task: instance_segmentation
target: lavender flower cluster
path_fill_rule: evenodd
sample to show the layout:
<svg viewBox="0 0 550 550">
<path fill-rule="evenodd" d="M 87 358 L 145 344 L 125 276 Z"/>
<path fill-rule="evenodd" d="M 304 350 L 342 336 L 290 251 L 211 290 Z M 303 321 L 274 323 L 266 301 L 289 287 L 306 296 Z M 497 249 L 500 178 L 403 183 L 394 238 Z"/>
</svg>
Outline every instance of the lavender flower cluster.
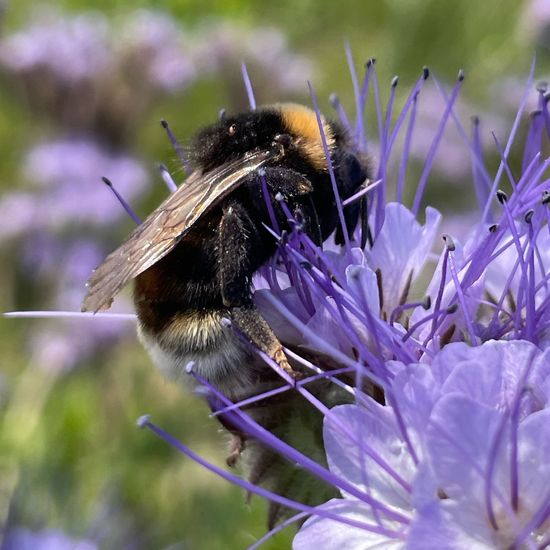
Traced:
<svg viewBox="0 0 550 550">
<path fill-rule="evenodd" d="M 235 425 L 340 491 L 340 497 L 314 507 L 279 496 L 208 463 L 145 418 L 139 422 L 209 469 L 251 491 L 298 512 L 267 534 L 253 549 L 292 522 L 305 521 L 294 539 L 294 549 L 335 548 L 485 549 L 502 548 L 545 548 L 550 546 L 550 184 L 543 146 L 550 136 L 549 96 L 544 86 L 537 86 L 537 109 L 526 118 L 525 108 L 533 91 L 533 66 L 514 122 L 504 142 L 494 134 L 498 168 L 492 173 L 481 149 L 483 125 L 476 117 L 469 132 L 454 111 L 464 77 L 461 71 L 456 84 L 449 92 L 425 69 L 398 113 L 395 109 L 397 78 L 393 80 L 385 112 L 382 108 L 374 60 L 369 61 L 361 83 L 348 52 L 356 96 L 356 115 L 350 118 L 336 98 L 332 102 L 358 147 L 377 159 L 371 182 L 361 194 L 368 197 L 368 234 L 345 235 L 346 245 L 340 250 L 329 244 L 322 251 L 302 232 L 299 219 L 293 219 L 291 234 L 271 230 L 280 244 L 279 253 L 256 279 L 255 302 L 286 347 L 289 357 L 311 370 L 311 376 L 275 391 L 295 391 L 324 414 L 324 444 L 328 466 L 314 462 L 249 419 L 238 403 L 225 406 Z M 472 197 L 476 197 L 480 214 L 465 232 L 441 235 L 442 214 L 429 205 L 419 221 L 425 191 L 446 126 L 454 125 L 472 162 Z M 413 187 L 410 164 L 417 111 L 429 84 L 446 105 L 434 133 L 418 180 Z M 327 409 L 307 387 L 321 375 L 348 392 L 353 403 Z M 377 146 L 367 139 L 364 114 L 369 95 L 375 98 L 378 120 Z M 411 205 L 404 204 L 407 191 L 413 191 Z M 337 205 L 341 212 L 357 196 Z"/>
</svg>

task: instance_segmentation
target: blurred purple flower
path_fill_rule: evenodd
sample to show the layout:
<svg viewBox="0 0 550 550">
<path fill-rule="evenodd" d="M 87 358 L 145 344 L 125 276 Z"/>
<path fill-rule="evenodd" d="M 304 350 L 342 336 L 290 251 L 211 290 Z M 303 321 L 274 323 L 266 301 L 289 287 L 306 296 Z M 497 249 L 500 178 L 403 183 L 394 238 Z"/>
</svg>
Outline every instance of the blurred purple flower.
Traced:
<svg viewBox="0 0 550 550">
<path fill-rule="evenodd" d="M 64 240 L 57 238 L 47 238 L 42 232 L 25 238 L 23 261 L 25 272 L 31 273 L 33 279 L 38 277 L 44 285 L 49 284 L 50 290 L 48 297 L 47 307 L 54 310 L 79 312 L 83 293 L 90 274 L 105 256 L 104 248 L 97 242 L 82 238 L 78 239 Z M 33 364 L 42 369 L 60 372 L 67 371 L 111 346 L 125 336 L 135 335 L 135 325 L 130 322 L 122 322 L 118 319 L 61 319 L 57 327 L 52 327 L 49 321 L 47 325 L 37 324 L 29 334 L 29 349 Z M 121 296 L 113 308 L 113 313 L 121 313 L 132 310 L 128 300 Z"/>
<path fill-rule="evenodd" d="M 15 192 L 7 195 L 0 199 L 0 237 L 4 240 L 10 239 L 27 233 L 36 227 L 38 206 L 35 195 L 29 193 Z"/>
<path fill-rule="evenodd" d="M 66 18 L 57 12 L 42 11 L 39 20 L 10 36 L 5 37 L 0 44 L 0 62 L 10 70 L 24 74 L 36 71 L 46 71 L 67 84 L 76 84 L 82 81 L 97 78 L 99 74 L 107 69 L 111 61 L 107 41 L 109 34 L 108 20 L 99 13 L 89 12 Z"/>
<path fill-rule="evenodd" d="M 275 101 L 282 95 L 292 93 L 302 93 L 306 88 L 306 81 L 312 79 L 316 72 L 313 62 L 304 56 L 293 53 L 289 47 L 286 37 L 277 29 L 272 27 L 258 28 L 249 28 L 230 22 L 216 22 L 205 25 L 199 32 L 195 54 L 198 68 L 207 74 L 212 74 L 218 79 L 223 77 L 230 88 L 236 87 L 242 89 L 239 67 L 243 61 L 247 64 L 258 96 L 265 102 L 270 98 Z"/>
<path fill-rule="evenodd" d="M 94 543 L 90 541 L 82 539 L 77 539 L 70 537 L 62 531 L 53 529 L 38 531 L 33 531 L 21 528 L 16 528 L 7 533 L 4 539 L 2 546 L 3 550 L 97 550 L 98 546 Z"/>
<path fill-rule="evenodd" d="M 533 38 L 538 42 L 542 43 L 548 47 L 550 44 L 549 38 L 550 24 L 550 4 L 545 0 L 527 0 L 524 4 L 520 29 L 523 30 L 525 37 L 532 44 Z"/>
<path fill-rule="evenodd" d="M 190 54 L 191 46 L 189 37 L 185 43 L 185 36 L 178 24 L 166 14 L 142 9 L 131 14 L 124 22 L 120 30 L 121 44 L 121 55 L 125 63 L 132 62 L 138 63 L 143 65 L 150 81 L 167 92 L 174 92 L 182 89 L 192 83 L 197 77 L 195 63 Z"/>
<path fill-rule="evenodd" d="M 111 153 L 87 138 L 44 143 L 31 149 L 24 163 L 25 177 L 35 188 L 26 193 L 22 192 L 9 194 L 0 200 L 0 238 L 5 239 L 17 237 L 37 230 L 60 231 L 72 224 L 81 226 L 85 224 L 108 225 L 124 216 L 124 211 L 118 202 L 112 198 L 111 193 L 101 181 L 101 176 L 108 175 L 121 193 L 129 200 L 135 199 L 143 193 L 148 182 L 147 172 L 138 160 L 126 154 Z"/>
<path fill-rule="evenodd" d="M 55 10 L 42 10 L 29 26 L 4 39 L 0 44 L 0 62 L 9 70 L 26 75 L 37 72 L 44 73 L 69 85 L 76 85 L 95 80 L 95 86 L 103 86 L 110 75 L 117 74 L 122 78 L 132 69 L 139 70 L 143 82 L 148 82 L 170 92 L 183 88 L 192 82 L 196 75 L 193 62 L 188 52 L 189 47 L 183 42 L 184 35 L 177 23 L 166 14 L 160 11 L 138 10 L 122 18 L 116 33 L 110 21 L 98 12 L 86 12 L 69 16 Z"/>
<path fill-rule="evenodd" d="M 446 99 L 442 97 L 436 86 L 426 86 L 418 98 L 418 111 L 416 117 L 413 138 L 411 142 L 410 154 L 413 159 L 422 163 L 428 155 L 439 127 L 443 120 L 447 103 Z M 447 184 L 464 185 L 464 181 L 471 176 L 471 168 L 470 151 L 464 145 L 463 139 L 455 125 L 450 120 L 445 123 L 442 136 L 438 146 L 434 161 L 434 169 L 440 177 L 444 179 Z M 497 136 L 503 133 L 505 126 L 505 118 L 497 111 L 483 111 L 483 124 L 485 128 L 490 128 Z M 466 119 L 477 109 L 459 98 L 454 108 L 455 114 L 461 119 Z M 492 148 L 494 144 L 493 139 L 490 133 L 482 134 L 482 145 L 486 148 Z M 517 98 L 514 107 L 518 104 Z"/>
<path fill-rule="evenodd" d="M 13 264 L 19 275 L 16 282 L 43 295 L 42 308 L 78 311 L 87 278 L 113 245 L 103 233 L 94 244 L 89 238 L 90 231 L 109 226 L 127 215 L 100 178 L 107 175 L 121 195 L 132 204 L 146 189 L 148 174 L 142 163 L 129 152 L 137 123 L 150 108 L 160 93 L 181 91 L 195 80 L 196 72 L 184 34 L 175 21 L 161 12 L 140 10 L 120 17 L 116 27 L 101 14 L 93 12 L 67 15 L 54 9 L 43 9 L 29 26 L 0 40 L 0 62 L 7 73 L 21 84 L 29 104 L 40 116 L 47 115 L 54 129 L 47 141 L 39 142 L 30 149 L 22 163 L 24 177 L 29 183 L 26 190 L 6 194 L 0 201 L 0 240 L 21 252 Z M 113 320 L 101 322 L 74 321 L 63 323 L 63 332 L 47 329 L 37 323 L 30 334 L 29 343 L 34 362 L 41 368 L 67 370 L 133 331 L 131 324 Z M 123 300 L 118 306 L 128 306 Z"/>
<path fill-rule="evenodd" d="M 53 327 L 50 322 L 46 328 L 42 326 L 32 331 L 30 335 L 28 347 L 33 365 L 45 371 L 60 373 L 67 372 L 104 351 L 118 342 L 125 336 L 129 337 L 135 335 L 135 324 L 130 322 L 124 322 L 118 319 L 78 319 L 59 323 L 57 327 Z M 127 311 L 130 305 L 126 302 Z"/>
<path fill-rule="evenodd" d="M 490 93 L 495 102 L 495 107 L 500 112 L 501 116 L 505 116 L 515 112 L 520 102 L 525 91 L 525 82 L 520 76 L 514 75 L 508 75 L 497 81 L 491 86 Z M 536 93 L 530 93 L 527 99 L 526 108 L 526 112 L 532 112 L 538 108 L 539 99 Z"/>
<path fill-rule="evenodd" d="M 157 11 L 137 10 L 121 17 L 116 23 L 93 11 L 70 15 L 54 9 L 42 9 L 29 26 L 0 40 L 0 64 L 17 84 L 18 93 L 24 92 L 27 104 L 39 117 L 46 117 L 67 134 L 94 134 L 97 141 L 118 149 L 128 145 L 136 134 L 135 130 L 144 113 L 152 109 L 155 102 L 162 94 L 180 92 L 193 83 L 197 76 L 194 61 L 182 30 L 168 15 Z"/>
<path fill-rule="evenodd" d="M 68 223 L 90 223 L 100 225 L 109 225 L 124 215 L 124 211 L 101 181 L 102 176 L 108 176 L 122 195 L 129 201 L 140 196 L 146 188 L 148 181 L 147 172 L 141 163 L 130 155 L 110 152 L 88 139 L 80 139 L 53 141 L 36 146 L 30 150 L 24 163 L 25 177 L 37 187 L 41 196 L 37 201 L 39 205 L 35 222 L 52 228 L 61 227 Z"/>
</svg>

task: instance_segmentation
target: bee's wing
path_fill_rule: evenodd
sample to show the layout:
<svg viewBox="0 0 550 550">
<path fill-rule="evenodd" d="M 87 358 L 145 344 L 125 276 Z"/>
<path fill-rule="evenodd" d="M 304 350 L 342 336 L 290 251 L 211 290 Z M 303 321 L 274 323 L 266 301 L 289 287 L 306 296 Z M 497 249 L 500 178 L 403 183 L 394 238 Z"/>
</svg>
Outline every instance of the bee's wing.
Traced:
<svg viewBox="0 0 550 550">
<path fill-rule="evenodd" d="M 87 284 L 88 290 L 83 302 L 82 310 L 96 312 L 110 307 L 113 299 L 126 283 L 153 265 L 169 253 L 208 208 L 216 204 L 239 185 L 243 178 L 266 163 L 273 156 L 273 152 L 263 151 L 249 153 L 242 158 L 228 163 L 210 172 L 199 174 L 195 172 L 171 195 L 139 226 L 135 229 L 121 246 L 107 257 L 101 265 L 94 271 Z"/>
</svg>

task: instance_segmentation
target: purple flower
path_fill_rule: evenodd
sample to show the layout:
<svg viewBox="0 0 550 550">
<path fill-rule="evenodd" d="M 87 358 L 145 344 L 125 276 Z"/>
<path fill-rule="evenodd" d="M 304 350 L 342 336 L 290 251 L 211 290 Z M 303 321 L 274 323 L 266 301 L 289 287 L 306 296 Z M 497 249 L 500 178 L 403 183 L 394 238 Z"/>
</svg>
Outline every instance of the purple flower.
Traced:
<svg viewBox="0 0 550 550">
<path fill-rule="evenodd" d="M 242 89 L 238 67 L 243 61 L 248 65 L 258 97 L 278 99 L 284 94 L 303 92 L 306 81 L 314 76 L 315 70 L 313 62 L 304 56 L 293 53 L 289 47 L 286 37 L 278 29 L 271 27 L 249 28 L 230 22 L 214 22 L 203 27 L 197 37 L 196 58 L 199 69 L 203 71 L 225 79 L 230 87 L 237 86 Z"/>
<path fill-rule="evenodd" d="M 318 514 L 308 519 L 295 538 L 293 547 L 297 550 L 319 547 L 328 548 L 403 548 L 405 535 L 412 516 L 411 486 L 416 474 L 416 466 L 401 439 L 394 419 L 389 411 L 373 404 L 373 412 L 353 405 L 344 405 L 333 408 L 325 419 L 324 432 L 325 448 L 331 472 L 351 483 L 376 501 L 375 505 L 350 496 L 343 492 L 341 499 L 333 499 L 318 507 Z M 352 527 L 340 521 L 341 517 L 362 522 L 364 527 Z M 336 520 L 322 516 L 325 510 L 337 513 Z"/>
<path fill-rule="evenodd" d="M 550 470 L 547 459 L 549 438 L 550 354 L 542 352 L 531 343 L 521 342 L 488 342 L 474 349 L 461 343 L 447 345 L 430 365 L 424 364 L 393 366 L 398 374 L 387 393 L 397 405 L 383 407 L 369 399 L 363 406 L 345 405 L 332 409 L 325 419 L 324 438 L 329 468 L 333 474 L 347 480 L 375 501 L 376 505 L 342 492 L 343 499 L 334 499 L 319 507 L 317 513 L 308 520 L 295 538 L 294 547 L 302 549 L 314 548 L 326 540 L 324 547 L 374 548 L 380 545 L 391 548 L 463 548 L 478 544 L 480 548 L 502 548 L 531 539 L 540 543 L 550 527 Z M 322 514 L 328 509 L 345 518 L 352 518 L 371 527 L 353 528 Z M 401 523 L 390 517 L 396 511 L 404 515 Z"/>
<path fill-rule="evenodd" d="M 422 227 L 402 204 L 391 203 L 386 206 L 384 224 L 373 247 L 364 253 L 358 248 L 354 248 L 350 256 L 328 252 L 324 253 L 331 261 L 331 269 L 340 275 L 345 284 L 348 298 L 359 310 L 367 306 L 373 317 L 383 316 L 389 320 L 410 287 L 421 273 L 433 244 L 441 215 L 431 207 L 426 210 L 426 224 Z M 349 328 L 333 312 L 335 300 L 325 294 L 311 294 L 310 315 L 305 303 L 301 303 L 296 287 L 288 288 L 278 295 L 282 302 L 299 317 L 310 331 L 338 349 L 353 356 L 353 342 L 349 337 Z M 306 334 L 298 332 L 292 335 L 287 321 L 276 312 L 266 299 L 271 290 L 264 289 L 257 292 L 255 298 L 256 303 L 281 339 L 286 342 L 299 342 L 304 346 L 316 349 L 316 344 Z M 364 323 L 350 315 L 349 324 L 354 327 L 355 336 L 368 344 Z"/>
<path fill-rule="evenodd" d="M 155 11 L 139 10 L 119 19 L 115 24 L 97 12 L 84 12 L 74 15 L 67 15 L 53 9 L 43 9 L 30 25 L 0 41 L 0 62 L 26 94 L 26 103 L 41 117 L 45 116 L 70 134 L 94 133 L 100 141 L 119 148 L 133 138 L 137 122 L 160 95 L 182 91 L 195 81 L 197 74 L 189 43 L 179 25 L 166 14 Z"/>
<path fill-rule="evenodd" d="M 550 24 L 550 7 L 545 0 L 528 0 L 524 5 L 521 21 L 520 30 L 522 30 L 525 38 L 531 42 L 534 37 L 536 41 L 546 46 L 548 45 Z"/>
<path fill-rule="evenodd" d="M 101 181 L 101 176 L 108 175 L 122 195 L 129 200 L 135 199 L 143 192 L 148 181 L 147 174 L 143 166 L 137 159 L 125 154 L 112 153 L 88 139 L 78 139 L 49 142 L 35 146 L 28 154 L 25 163 L 25 176 L 37 189 L 36 193 L 27 195 L 26 201 L 20 201 L 32 214 L 27 230 L 38 228 L 61 229 L 68 224 L 85 223 L 104 225 L 110 224 L 124 215 L 124 211 Z M 8 195 L 7 199 L 8 203 L 13 199 Z"/>
<path fill-rule="evenodd" d="M 108 349 L 125 337 L 132 337 L 135 333 L 135 322 L 124 322 L 116 318 L 104 318 L 102 319 L 73 319 L 68 322 L 60 322 L 57 327 L 41 327 L 32 331 L 30 335 L 28 346 L 32 364 L 42 370 L 60 373 L 67 372 L 77 367 L 83 362 Z M 127 311 L 130 306 L 126 303 Z"/>
<path fill-rule="evenodd" d="M 91 272 L 105 256 L 107 249 L 99 240 L 93 241 L 89 239 L 90 228 L 108 225 L 126 216 L 124 210 L 101 180 L 102 175 L 109 174 L 122 194 L 134 201 L 144 190 L 148 179 L 145 169 L 134 157 L 119 153 L 111 153 L 90 140 L 81 139 L 72 141 L 63 140 L 40 145 L 29 151 L 25 165 L 26 175 L 33 185 L 28 192 L 8 195 L 0 201 L 0 238 L 6 243 L 17 238 L 22 252 L 18 257 L 21 274 L 19 283 L 35 286 L 39 282 L 42 295 L 47 296 L 42 305 L 50 309 L 79 311 L 85 284 Z M 66 371 L 135 331 L 131 323 L 105 319 L 99 322 L 80 320 L 64 323 L 56 329 L 37 324 L 30 333 L 29 346 L 33 363 L 41 368 Z M 116 306 L 129 311 L 129 304 L 122 299 Z"/>
<path fill-rule="evenodd" d="M 370 269 L 379 273 L 380 285 L 380 293 L 379 300 L 382 305 L 382 311 L 389 318 L 397 306 L 401 304 L 415 280 L 421 273 L 435 240 L 439 226 L 441 215 L 432 208 L 428 207 L 426 211 L 426 224 L 422 227 L 414 216 L 403 204 L 395 203 L 389 203 L 385 208 L 384 223 L 371 249 L 365 252 L 366 262 Z"/>
<path fill-rule="evenodd" d="M 420 509 L 411 529 L 408 544 L 409 548 L 488 548 L 531 547 L 545 543 L 550 530 L 550 470 L 548 459 L 550 448 L 550 408 L 532 414 L 517 427 L 505 412 L 492 409 L 466 396 L 450 394 L 439 401 L 431 416 L 426 438 L 427 454 L 438 490 L 445 496 Z"/>
<path fill-rule="evenodd" d="M 73 538 L 61 531 L 52 529 L 48 530 L 36 531 L 36 532 L 21 528 L 17 528 L 8 532 L 4 539 L 2 547 L 5 550 L 95 550 L 99 547 L 94 543 L 87 540 Z"/>
<path fill-rule="evenodd" d="M 25 29 L 3 39 L 0 45 L 0 61 L 11 70 L 25 74 L 37 71 L 46 71 L 67 84 L 73 85 L 82 81 L 95 78 L 109 66 L 110 57 L 107 45 L 108 29 L 107 20 L 101 14 L 92 12 L 77 15 L 71 18 L 65 18 L 56 12 L 42 11 L 40 18 Z"/>
<path fill-rule="evenodd" d="M 194 374 L 225 423 L 300 466 L 299 472 L 316 476 L 340 496 L 318 505 L 259 487 L 251 481 L 264 479 L 262 470 L 246 482 L 209 464 L 146 420 L 142 422 L 197 461 L 249 490 L 272 499 L 277 505 L 300 511 L 291 521 L 308 517 L 294 540 L 294 548 L 457 548 L 543 547 L 550 542 L 550 470 L 547 458 L 550 442 L 550 260 L 549 223 L 550 185 L 546 175 L 550 160 L 543 157 L 543 142 L 550 134 L 548 99 L 541 87 L 535 100 L 539 108 L 530 118 L 525 141 L 517 147 L 517 122 L 503 144 L 500 127 L 493 141 L 501 166 L 494 172 L 484 163 L 487 133 L 478 119 L 468 131 L 458 117 L 457 103 L 464 76 L 461 72 L 451 91 L 438 82 L 427 95 L 425 69 L 398 112 L 395 106 L 397 80 L 393 80 L 384 113 L 377 100 L 378 136 L 366 139 L 364 117 L 367 97 L 380 98 L 372 59 L 355 91 L 357 113 L 350 117 L 336 99 L 332 103 L 359 151 L 370 151 L 376 142 L 378 162 L 371 170 L 364 221 L 341 249 L 330 242 L 319 248 L 293 219 L 291 234 L 272 233 L 279 243 L 278 253 L 256 277 L 255 303 L 285 346 L 286 355 L 302 368 L 305 378 L 293 380 L 283 373 L 288 384 L 249 398 L 249 403 L 287 392 L 314 411 L 297 430 L 305 441 L 310 417 L 324 418 L 323 439 L 326 465 L 289 444 L 283 434 L 294 433 L 289 424 L 270 432 L 247 415 L 243 403 L 232 404 L 206 381 Z M 34 149 L 27 162 L 27 178 L 36 184 L 40 204 L 19 196 L 19 207 L 31 224 L 58 229 L 79 220 L 103 224 L 121 214 L 120 206 L 97 195 L 98 176 L 107 173 L 128 199 L 140 192 L 142 168 L 129 158 L 113 155 L 85 141 L 62 141 Z M 247 33 L 235 27 L 217 27 L 198 65 L 216 72 L 227 60 L 244 57 L 261 66 L 268 60 L 270 81 L 284 88 L 284 77 L 272 72 L 282 65 L 289 76 L 293 62 L 282 35 L 270 29 Z M 480 211 L 466 231 L 462 225 L 441 235 L 442 215 L 426 202 L 425 190 L 435 167 L 452 176 L 454 161 L 462 168 L 470 158 L 472 186 Z M 139 37 L 131 47 L 162 72 L 150 78 L 163 82 L 163 66 L 172 68 L 162 88 L 192 77 L 193 66 L 178 63 L 179 36 L 169 20 L 159 17 L 151 27 L 142 27 L 149 15 L 142 11 L 128 28 Z M 68 338 L 56 338 L 45 332 L 36 337 L 34 350 L 50 364 L 64 369 L 95 350 L 95 343 L 116 333 L 109 328 L 104 336 L 91 330 L 71 348 Z M 98 250 L 84 239 L 61 255 L 70 266 L 62 282 L 67 293 L 58 298 L 73 307 L 84 275 L 97 259 Z M 441 105 L 429 132 L 422 124 L 421 104 L 435 105 L 434 93 Z M 421 149 L 425 158 L 420 177 L 412 186 L 409 164 Z M 508 159 L 513 145 L 520 150 L 521 168 L 515 172 Z M 518 122 L 529 101 L 532 76 L 519 104 Z M 46 271 L 48 263 L 30 247 L 28 256 Z M 446 153 L 445 136 L 451 126 L 456 140 Z M 313 380 L 321 378 L 337 391 L 318 389 Z M 81 218 L 73 205 L 85 202 L 87 214 Z M 258 350 L 250 348 L 279 372 L 280 368 Z M 407 186 L 413 199 L 405 205 Z M 77 341 L 75 331 L 66 334 Z"/>
<path fill-rule="evenodd" d="M 132 63 L 143 65 L 150 81 L 164 91 L 173 92 L 183 89 L 192 83 L 198 77 L 191 51 L 191 41 L 188 37 L 186 44 L 184 34 L 176 22 L 167 15 L 160 12 L 145 10 L 138 10 L 125 20 L 120 32 L 121 39 L 121 64 Z"/>
<path fill-rule="evenodd" d="M 3 197 L 0 201 L 0 238 L 5 240 L 20 236 L 35 228 L 38 221 L 37 216 L 38 204 L 35 196 L 31 193 L 15 192 Z"/>
</svg>

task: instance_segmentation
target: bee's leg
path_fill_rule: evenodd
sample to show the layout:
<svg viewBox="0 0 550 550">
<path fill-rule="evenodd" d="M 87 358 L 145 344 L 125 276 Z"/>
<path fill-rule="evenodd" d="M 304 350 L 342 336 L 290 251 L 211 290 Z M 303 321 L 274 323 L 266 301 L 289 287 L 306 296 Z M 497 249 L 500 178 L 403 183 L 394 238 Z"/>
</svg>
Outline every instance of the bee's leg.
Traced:
<svg viewBox="0 0 550 550">
<path fill-rule="evenodd" d="M 226 459 L 226 464 L 233 469 L 239 460 L 246 445 L 247 437 L 246 435 L 238 433 L 232 433 L 229 448 L 229 453 Z"/>
<path fill-rule="evenodd" d="M 250 259 L 256 253 L 257 247 L 262 245 L 255 228 L 245 208 L 236 202 L 227 205 L 224 210 L 220 224 L 218 251 L 219 272 L 219 280 L 224 307 L 230 308 L 233 322 L 238 330 L 256 346 L 270 357 L 276 361 L 281 368 L 293 376 L 297 374 L 292 368 L 287 359 L 280 342 L 271 328 L 255 307 L 252 300 L 250 287 L 253 271 L 250 264 Z"/>
<path fill-rule="evenodd" d="M 217 399 L 215 396 L 207 395 L 206 400 L 212 412 L 217 414 L 216 418 L 223 427 L 228 431 L 231 436 L 231 439 L 229 443 L 229 453 L 226 459 L 226 464 L 230 467 L 234 467 L 240 459 L 241 455 L 245 448 L 248 438 L 247 434 L 240 429 L 231 419 L 229 416 L 219 411 L 224 408 L 223 402 Z"/>
<path fill-rule="evenodd" d="M 248 178 L 247 186 L 249 190 L 250 199 L 257 209 L 261 211 L 266 207 L 266 200 L 271 202 L 282 224 L 286 224 L 286 216 L 277 203 L 275 198 L 279 193 L 296 218 L 298 210 L 302 214 L 304 230 L 317 245 L 322 245 L 322 231 L 318 215 L 312 197 L 313 187 L 310 181 L 303 175 L 289 168 L 266 167 L 264 172 L 269 194 L 268 198 L 264 197 L 263 189 L 256 173 Z"/>
<path fill-rule="evenodd" d="M 294 378 L 298 378 L 299 374 L 291 366 L 284 352 L 282 345 L 270 327 L 257 309 L 253 306 L 249 307 L 237 307 L 232 309 L 232 318 L 236 326 L 250 341 L 271 358 L 286 372 Z"/>
</svg>

